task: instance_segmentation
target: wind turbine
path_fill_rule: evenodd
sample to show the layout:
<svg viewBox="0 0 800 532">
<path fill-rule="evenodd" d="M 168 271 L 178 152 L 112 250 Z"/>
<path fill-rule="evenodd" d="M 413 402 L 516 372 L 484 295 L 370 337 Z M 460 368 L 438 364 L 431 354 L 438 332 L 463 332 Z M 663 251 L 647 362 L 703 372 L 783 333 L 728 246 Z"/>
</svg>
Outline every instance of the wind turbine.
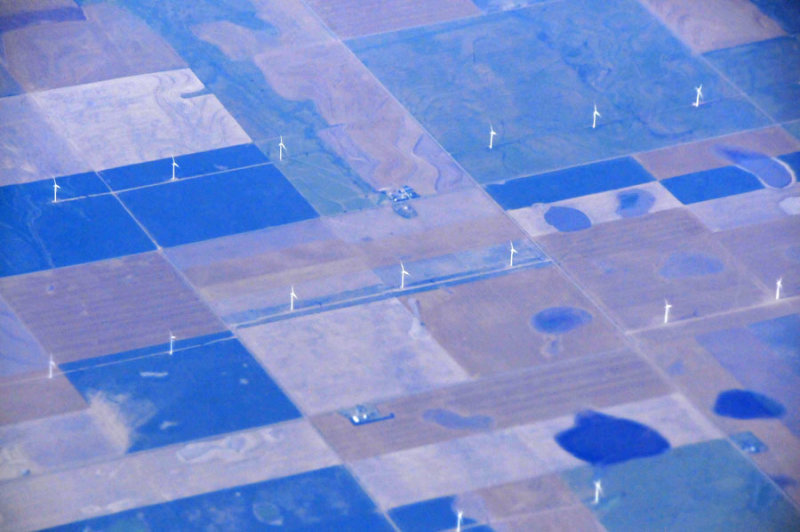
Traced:
<svg viewBox="0 0 800 532">
<path fill-rule="evenodd" d="M 294 290 L 293 284 L 291 287 L 290 296 L 290 311 L 294 311 L 294 303 L 298 298 Z"/>
<path fill-rule="evenodd" d="M 463 515 L 463 511 L 459 510 L 457 513 L 457 526 L 456 530 L 457 532 L 461 532 L 462 528 Z"/>
<path fill-rule="evenodd" d="M 497 133 L 493 128 L 493 127 L 490 121 L 490 134 L 489 149 L 492 150 L 493 148 L 493 140 Z"/>
<path fill-rule="evenodd" d="M 53 359 L 53 358 L 51 354 L 49 360 L 48 375 L 48 379 L 52 379 L 54 374 L 54 370 L 57 369 L 57 366 Z"/>
<path fill-rule="evenodd" d="M 593 115 L 593 120 L 592 129 L 596 128 L 596 126 L 597 118 L 601 117 L 601 115 L 598 111 L 597 107 L 595 102 L 594 106 Z"/>
<path fill-rule="evenodd" d="M 518 253 L 513 244 L 513 241 L 510 241 L 510 255 L 509 268 L 513 268 L 514 255 Z"/>
<path fill-rule="evenodd" d="M 286 148 L 285 144 L 284 144 L 282 135 L 280 136 L 279 149 L 279 160 L 282 161 L 283 153 Z"/>
<path fill-rule="evenodd" d="M 776 281 L 776 288 L 775 299 L 779 301 L 781 293 L 782 287 L 782 277 Z"/>
<path fill-rule="evenodd" d="M 697 87 L 695 87 L 696 95 L 696 99 L 695 101 L 692 105 L 697 108 L 701 103 L 702 97 L 703 99 L 702 88 L 702 84 Z"/>
<path fill-rule="evenodd" d="M 55 178 L 53 178 L 53 191 L 54 195 L 53 199 L 53 203 L 57 203 L 57 191 L 61 188 L 57 183 Z"/>
<path fill-rule="evenodd" d="M 170 330 L 169 335 L 169 349 L 168 353 L 171 357 L 172 356 L 174 352 L 174 340 L 176 340 L 176 336 Z"/>
<path fill-rule="evenodd" d="M 665 308 L 664 319 L 664 324 L 668 323 L 670 308 L 671 310 L 672 306 L 665 298 L 665 305 L 664 310 Z"/>
<path fill-rule="evenodd" d="M 402 261 L 401 262 L 401 281 L 400 288 L 401 290 L 405 288 L 405 278 L 406 276 L 410 276 L 410 273 L 406 270 Z"/>
<path fill-rule="evenodd" d="M 593 504 L 595 505 L 599 504 L 601 495 L 603 494 L 603 490 L 601 482 L 601 480 L 597 479 L 599 480 L 594 480 L 594 499 Z"/>
<path fill-rule="evenodd" d="M 172 156 L 172 174 L 171 181 L 175 181 L 177 179 L 176 176 L 176 171 L 175 173 L 176 168 L 179 168 L 179 166 L 175 160 L 174 156 Z"/>
</svg>

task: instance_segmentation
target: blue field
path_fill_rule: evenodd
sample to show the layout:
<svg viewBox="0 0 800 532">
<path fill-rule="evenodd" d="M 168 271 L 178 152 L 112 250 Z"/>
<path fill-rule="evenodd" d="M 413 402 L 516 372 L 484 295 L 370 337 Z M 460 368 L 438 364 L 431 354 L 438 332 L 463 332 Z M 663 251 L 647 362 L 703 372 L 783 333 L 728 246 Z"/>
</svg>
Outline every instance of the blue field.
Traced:
<svg viewBox="0 0 800 532">
<path fill-rule="evenodd" d="M 675 448 L 660 455 L 604 467 L 601 475 L 603 494 L 599 505 L 591 504 L 593 480 L 599 474 L 596 468 L 588 466 L 565 472 L 563 478 L 607 530 L 699 531 L 721 530 L 752 531 L 780 531 L 797 530 L 800 525 L 800 513 L 772 482 L 726 440 L 713 440 Z"/>
<path fill-rule="evenodd" d="M 277 168 L 271 165 L 263 165 L 162 184 L 120 193 L 120 197 L 161 246 L 172 246 L 285 224 L 316 217 L 317 213 L 285 178 Z"/>
<path fill-rule="evenodd" d="M 684 204 L 690 204 L 747 192 L 764 188 L 758 178 L 752 174 L 735 166 L 729 166 L 716 169 L 687 174 L 662 180 L 661 184 L 666 188 L 680 201 Z"/>
<path fill-rule="evenodd" d="M 549 203 L 571 198 L 633 186 L 655 180 L 635 159 L 626 157 L 517 179 L 500 184 L 493 184 L 486 187 L 487 192 L 506 210 L 527 207 L 535 203 Z"/>
<path fill-rule="evenodd" d="M 546 2 L 519 9 L 347 41 L 352 50 L 479 183 L 490 183 L 634 153 L 765 125 L 769 120 L 705 62 L 697 58 L 646 10 L 633 0 L 577 0 L 569 2 Z M 698 109 L 691 105 L 697 80 L 702 80 L 705 92 L 714 100 Z M 601 115 L 596 129 L 592 127 L 592 114 L 595 103 Z M 488 148 L 490 124 L 497 133 L 492 151 Z"/>
<path fill-rule="evenodd" d="M 247 144 L 183 155 L 175 157 L 175 163 L 179 165 L 175 170 L 176 179 L 191 177 L 266 163 L 270 162 L 254 144 Z M 103 179 L 113 190 L 121 190 L 165 182 L 170 180 L 172 176 L 172 157 L 104 170 L 99 173 Z"/>
<path fill-rule="evenodd" d="M 751 391 L 767 395 L 784 406 L 800 404 L 800 349 L 798 339 L 800 320 L 797 313 L 768 320 L 752 323 L 746 327 L 720 330 L 707 333 L 697 336 L 697 342 L 715 357 L 722 367 L 732 374 L 743 386 Z M 789 407 L 781 421 L 795 434 L 800 436 L 800 410 Z"/>
<path fill-rule="evenodd" d="M 51 529 L 62 531 L 99 531 L 146 530 L 171 531 L 204 530 L 245 531 L 252 530 L 305 530 L 390 532 L 394 529 L 377 510 L 374 504 L 344 467 L 338 466 L 213 492 L 74 523 Z"/>
<path fill-rule="evenodd" d="M 13 275 L 116 257 L 152 250 L 155 246 L 115 197 L 108 195 L 90 197 L 86 195 L 107 192 L 107 189 L 94 173 L 86 173 L 57 179 L 60 189 L 57 203 L 53 203 L 53 180 L 0 187 L 0 276 Z"/>
<path fill-rule="evenodd" d="M 800 72 L 800 36 L 774 38 L 773 39 L 716 51 L 705 54 L 709 61 L 750 97 L 776 121 L 786 121 L 800 118 L 800 86 L 798 76 Z"/>
<path fill-rule="evenodd" d="M 118 412 L 130 432 L 128 453 L 298 418 L 299 412 L 258 363 L 237 340 L 215 335 L 176 344 L 173 356 L 168 355 L 166 345 L 69 363 L 60 366 L 76 389 L 89 401 L 104 400 Z"/>
<path fill-rule="evenodd" d="M 389 515 L 402 532 L 430 532 L 450 530 L 455 529 L 457 522 L 456 496 L 447 496 L 428 500 L 394 508 L 388 511 Z M 462 523 L 465 527 L 478 522 L 465 513 Z"/>
</svg>

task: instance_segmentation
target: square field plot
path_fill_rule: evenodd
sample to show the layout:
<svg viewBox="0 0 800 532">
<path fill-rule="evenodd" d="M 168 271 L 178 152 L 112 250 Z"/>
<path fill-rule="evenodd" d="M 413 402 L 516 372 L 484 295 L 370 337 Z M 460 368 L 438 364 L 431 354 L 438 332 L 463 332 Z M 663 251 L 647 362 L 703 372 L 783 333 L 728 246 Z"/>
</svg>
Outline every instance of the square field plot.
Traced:
<svg viewBox="0 0 800 532">
<path fill-rule="evenodd" d="M 187 529 L 263 530 L 281 529 L 300 530 L 364 530 L 386 532 L 394 530 L 348 471 L 342 467 L 332 467 L 291 476 L 217 491 L 156 505 L 149 506 L 54 528 L 59 531 L 140 529 L 151 530 L 170 528 L 179 522 Z"/>
<path fill-rule="evenodd" d="M 316 217 L 317 213 L 277 169 L 271 165 L 258 166 L 131 190 L 120 194 L 121 199 L 161 245 L 172 246 L 289 223 Z"/>
<path fill-rule="evenodd" d="M 579 232 L 550 234 L 540 238 L 544 248 L 592 293 L 629 329 L 654 326 L 663 323 L 665 298 L 671 305 L 670 321 L 696 317 L 766 301 L 769 295 L 762 285 L 689 213 L 682 209 L 672 209 L 641 217 L 604 224 Z"/>
<path fill-rule="evenodd" d="M 440 344 L 471 374 L 484 375 L 529 367 L 569 358 L 612 350 L 621 346 L 621 341 L 611 325 L 596 308 L 552 266 L 521 271 L 502 276 L 419 293 L 407 300 L 409 305 L 417 308 L 426 334 L 430 334 Z"/>
<path fill-rule="evenodd" d="M 602 474 L 603 497 L 599 505 L 592 505 L 594 469 L 586 466 L 562 474 L 566 481 L 607 530 L 639 530 L 644 522 L 651 530 L 794 530 L 800 523 L 800 513 L 775 485 L 727 441 L 714 440 L 676 448 L 656 457 L 645 458 L 605 467 Z"/>
<path fill-rule="evenodd" d="M 696 58 L 637 2 L 626 0 L 599 2 L 580 0 L 576 2 L 546 2 L 525 8 L 347 41 L 352 50 L 473 177 L 481 183 L 496 182 L 736 131 L 766 125 L 769 120 L 706 64 Z M 702 78 L 709 105 L 693 108 L 693 89 Z M 596 128 L 591 128 L 594 104 L 601 115 Z M 497 133 L 491 151 L 488 146 L 490 123 Z"/>
<path fill-rule="evenodd" d="M 650 182 L 642 185 L 604 192 L 556 202 L 549 204 L 534 204 L 530 206 L 508 211 L 509 215 L 530 235 L 534 237 L 555 232 L 573 232 L 583 230 L 595 225 L 612 221 L 643 216 L 653 213 L 678 207 L 682 204 L 658 182 Z"/>
<path fill-rule="evenodd" d="M 325 412 L 396 395 L 416 392 L 467 380 L 468 376 L 428 334 L 419 335 L 412 316 L 398 301 L 391 299 L 384 301 L 290 319 L 239 330 L 239 336 L 306 414 Z"/>
<path fill-rule="evenodd" d="M 222 331 L 223 326 L 184 283 L 161 256 L 155 252 L 8 278 L 0 279 L 0 294 L 37 339 L 46 352 L 51 353 L 59 363 L 129 350 L 167 342 L 170 330 L 180 339 Z"/>
<path fill-rule="evenodd" d="M 127 434 L 127 451 L 132 452 L 274 423 L 300 417 L 299 412 L 246 350 L 236 339 L 228 338 L 186 347 L 177 346 L 172 357 L 165 349 L 157 353 L 145 353 L 137 351 L 82 360 L 60 365 L 61 369 L 89 403 L 105 407 L 108 423 L 117 424 L 119 430 Z"/>
<path fill-rule="evenodd" d="M 750 97 L 775 120 L 781 122 L 800 118 L 800 85 L 796 74 L 800 71 L 800 38 L 793 36 L 774 39 L 735 47 L 706 54 L 706 58 Z"/>
<path fill-rule="evenodd" d="M 106 189 L 94 174 L 82 174 L 74 179 L 66 178 L 63 185 L 67 197 L 54 203 L 53 182 L 44 181 L 0 187 L 0 239 L 3 243 L 0 253 L 0 276 L 7 276 L 89 262 L 152 250 L 155 245 L 126 211 L 116 198 L 110 195 L 70 198 L 69 196 L 89 191 L 102 192 Z"/>
<path fill-rule="evenodd" d="M 127 77 L 39 92 L 32 96 L 56 133 L 68 138 L 79 154 L 89 162 L 95 171 L 163 158 L 247 143 L 251 140 L 214 96 L 204 92 L 205 87 L 188 68 Z"/>
</svg>

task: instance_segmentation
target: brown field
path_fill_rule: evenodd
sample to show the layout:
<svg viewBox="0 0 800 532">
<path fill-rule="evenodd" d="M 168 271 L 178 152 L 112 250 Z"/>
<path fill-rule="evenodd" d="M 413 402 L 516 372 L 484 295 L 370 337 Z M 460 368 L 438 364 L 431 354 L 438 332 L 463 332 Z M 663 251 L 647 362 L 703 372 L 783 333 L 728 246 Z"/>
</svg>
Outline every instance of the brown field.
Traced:
<svg viewBox="0 0 800 532">
<path fill-rule="evenodd" d="M 430 336 L 414 334 L 412 314 L 394 299 L 387 300 L 290 319 L 248 328 L 239 329 L 238 333 L 243 342 L 304 412 L 310 415 L 403 394 L 417 392 L 466 380 L 468 376 Z"/>
<path fill-rule="evenodd" d="M 545 250 L 565 267 L 588 291 L 592 293 L 629 329 L 663 326 L 665 298 L 673 305 L 670 315 L 671 322 L 697 317 L 761 303 L 769 297 L 768 289 L 749 273 L 732 254 L 717 242 L 716 238 L 684 208 L 657 212 L 644 218 L 635 218 L 604 224 L 576 233 L 562 233 L 547 235 L 539 239 Z M 719 272 L 673 278 L 662 277 L 658 272 L 675 253 L 701 254 L 721 262 L 723 269 Z"/>
<path fill-rule="evenodd" d="M 732 163 L 714 151 L 720 146 L 738 147 L 772 156 L 782 155 L 800 150 L 800 141 L 778 126 L 774 126 L 758 130 L 737 133 L 687 144 L 683 144 L 637 154 L 633 157 L 644 166 L 657 180 L 731 165 Z"/>
<path fill-rule="evenodd" d="M 30 374 L 17 375 L 13 379 L 7 378 L 0 380 L 0 425 L 13 424 L 25 421 L 52 416 L 86 408 L 86 403 L 83 398 L 63 375 L 54 375 L 53 379 L 47 379 L 47 371 Z"/>
<path fill-rule="evenodd" d="M 180 339 L 221 331 L 224 327 L 185 284 L 158 253 L 155 252 L 0 279 L 0 293 L 44 347 L 60 363 L 129 350 L 168 342 L 170 329 Z"/>
<path fill-rule="evenodd" d="M 687 44 L 694 50 L 701 53 L 751 42 L 764 40 L 786 34 L 777 23 L 765 15 L 753 4 L 746 0 L 710 0 L 702 2 L 691 0 L 642 0 L 642 3 L 652 11 Z"/>
<path fill-rule="evenodd" d="M 270 427 L 230 434 L 221 438 L 165 447 L 146 452 L 123 456 L 117 459 L 42 475 L 25 477 L 0 484 L 0 516 L 3 528 L 10 530 L 39 529 L 142 506 L 335 465 L 340 462 L 306 421 L 294 421 Z M 45 500 L 48 507 L 45 513 L 41 507 Z"/>
<path fill-rule="evenodd" d="M 593 225 L 623 219 L 621 215 L 617 213 L 620 203 L 618 195 L 625 192 L 638 191 L 647 192 L 653 196 L 654 202 L 647 214 L 678 207 L 682 204 L 656 181 L 632 187 L 599 193 L 547 204 L 537 203 L 527 207 L 508 211 L 508 215 L 520 224 L 529 235 L 536 237 L 546 234 L 558 232 L 556 228 L 548 223 L 545 219 L 545 215 L 551 206 L 567 207 L 577 209 L 584 213 L 590 220 Z"/>
<path fill-rule="evenodd" d="M 213 94 L 203 94 L 184 99 L 183 94 L 199 91 L 205 87 L 189 68 L 128 77 L 38 92 L 32 96 L 55 131 L 68 138 L 77 151 L 90 163 L 93 169 L 99 170 L 179 155 L 246 143 L 251 140 Z"/>
<path fill-rule="evenodd" d="M 35 91 L 88 83 L 120 77 L 184 67 L 185 63 L 157 33 L 153 31 L 142 21 L 125 10 L 112 5 L 96 4 L 81 7 L 87 20 L 74 20 L 30 25 L 2 33 L 2 39 L 9 72 L 26 91 Z"/>
<path fill-rule="evenodd" d="M 172 248 L 165 252 L 220 316 L 266 307 L 288 306 L 290 287 L 294 285 L 301 307 L 304 299 L 322 298 L 383 284 L 387 290 L 395 287 L 395 279 L 381 279 L 372 269 L 398 266 L 404 260 L 409 268 L 414 261 L 492 245 L 505 245 L 510 240 L 524 239 L 524 234 L 475 188 L 415 200 L 414 205 L 419 214 L 416 218 L 404 219 L 393 212 L 389 206 L 318 220 L 314 220 Z M 410 283 L 424 280 L 412 272 Z M 462 273 L 449 271 L 440 273 Z"/>
<path fill-rule="evenodd" d="M 306 2 L 316 11 L 332 31 L 344 39 L 371 34 L 393 31 L 411 27 L 427 25 L 454 19 L 480 14 L 480 10 L 470 0 L 428 0 L 424 2 L 417 2 L 413 0 L 404 0 L 388 2 L 380 0 L 310 0 Z"/>
<path fill-rule="evenodd" d="M 553 266 L 521 271 L 512 274 L 417 294 L 422 321 L 433 336 L 464 367 L 473 375 L 488 375 L 606 351 L 621 347 L 622 342 L 609 322 Z M 538 332 L 531 323 L 532 317 L 545 308 L 567 306 L 583 309 L 593 315 L 592 322 L 560 335 Z"/>
<path fill-rule="evenodd" d="M 646 363 L 631 353 L 623 351 L 578 359 L 566 360 L 546 366 L 517 371 L 431 392 L 396 399 L 379 404 L 381 411 L 395 413 L 395 418 L 388 421 L 355 427 L 337 412 L 313 417 L 312 422 L 330 444 L 346 462 L 444 441 L 474 433 L 476 430 L 447 428 L 423 418 L 425 411 L 432 409 L 447 409 L 463 417 L 489 416 L 495 430 L 573 414 L 584 408 L 603 408 L 622 403 L 627 403 L 669 393 L 669 388 Z"/>
</svg>

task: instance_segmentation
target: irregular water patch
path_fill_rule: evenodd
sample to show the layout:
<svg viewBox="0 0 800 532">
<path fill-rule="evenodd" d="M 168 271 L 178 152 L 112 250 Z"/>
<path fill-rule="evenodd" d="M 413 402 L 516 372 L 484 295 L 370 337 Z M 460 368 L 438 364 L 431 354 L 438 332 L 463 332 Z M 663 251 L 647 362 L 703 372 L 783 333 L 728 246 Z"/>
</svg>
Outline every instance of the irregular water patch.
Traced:
<svg viewBox="0 0 800 532">
<path fill-rule="evenodd" d="M 587 229 L 592 226 L 590 219 L 581 211 L 577 209 L 568 207 L 553 206 L 548 209 L 544 216 L 546 222 L 561 232 L 572 232 Z"/>
<path fill-rule="evenodd" d="M 580 308 L 566 307 L 552 307 L 545 309 L 534 315 L 531 321 L 533 327 L 538 331 L 549 334 L 563 334 L 591 322 L 593 316 L 588 312 Z"/>
<path fill-rule="evenodd" d="M 629 218 L 643 215 L 650 211 L 655 203 L 655 198 L 649 191 L 637 189 L 633 189 L 617 193 L 617 198 L 619 203 L 615 213 L 624 218 Z"/>
<path fill-rule="evenodd" d="M 491 417 L 482 415 L 464 416 L 446 409 L 428 409 L 423 414 L 423 418 L 427 421 L 435 423 L 446 428 L 458 430 L 483 430 L 490 429 L 494 423 Z"/>
<path fill-rule="evenodd" d="M 670 255 L 666 262 L 659 271 L 659 275 L 665 278 L 672 279 L 676 279 L 716 274 L 722 271 L 724 267 L 723 263 L 715 257 L 701 253 L 676 252 Z"/>
<path fill-rule="evenodd" d="M 761 153 L 747 150 L 731 146 L 720 146 L 716 149 L 721 155 L 739 167 L 753 174 L 757 177 L 766 185 L 775 188 L 782 188 L 788 186 L 793 180 L 793 176 L 790 168 L 783 162 Z"/>
<path fill-rule="evenodd" d="M 721 392 L 717 397 L 714 405 L 713 410 L 717 415 L 738 419 L 778 418 L 784 415 L 786 411 L 784 406 L 777 401 L 763 394 L 747 390 L 738 390 L 734 389 Z"/>
<path fill-rule="evenodd" d="M 594 465 L 604 465 L 618 463 L 637 458 L 652 456 L 665 452 L 670 448 L 669 442 L 655 430 L 643 424 L 627 419 L 615 417 L 588 410 L 576 414 L 574 427 L 559 433 L 555 437 L 556 442 L 566 451 L 578 458 Z"/>
</svg>

